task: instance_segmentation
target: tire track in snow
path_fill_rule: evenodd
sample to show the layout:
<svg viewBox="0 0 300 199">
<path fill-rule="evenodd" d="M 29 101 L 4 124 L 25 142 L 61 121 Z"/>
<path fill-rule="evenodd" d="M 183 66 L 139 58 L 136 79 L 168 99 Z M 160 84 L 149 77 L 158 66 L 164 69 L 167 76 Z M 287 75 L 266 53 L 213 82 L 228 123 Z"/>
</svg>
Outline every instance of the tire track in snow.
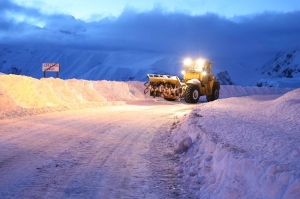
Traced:
<svg viewBox="0 0 300 199">
<path fill-rule="evenodd" d="M 155 104 L 115 106 L 47 114 L 0 121 L 1 128 L 0 139 L 0 157 L 6 157 L 1 159 L 5 166 L 0 168 L 0 175 L 2 179 L 0 183 L 0 195 L 4 198 L 126 198 L 161 198 L 165 196 L 173 198 L 182 198 L 187 195 L 182 191 L 174 192 L 170 185 L 178 188 L 179 179 L 172 177 L 172 158 L 169 154 L 171 149 L 164 147 L 167 143 L 163 141 L 159 134 L 166 131 L 168 126 L 172 123 L 174 114 L 183 114 L 189 112 L 192 106 L 187 107 L 179 103 L 174 106 L 169 103 L 161 103 L 151 102 Z M 160 142 L 161 148 L 155 149 L 153 143 Z M 158 109 L 157 104 L 161 104 Z"/>
</svg>

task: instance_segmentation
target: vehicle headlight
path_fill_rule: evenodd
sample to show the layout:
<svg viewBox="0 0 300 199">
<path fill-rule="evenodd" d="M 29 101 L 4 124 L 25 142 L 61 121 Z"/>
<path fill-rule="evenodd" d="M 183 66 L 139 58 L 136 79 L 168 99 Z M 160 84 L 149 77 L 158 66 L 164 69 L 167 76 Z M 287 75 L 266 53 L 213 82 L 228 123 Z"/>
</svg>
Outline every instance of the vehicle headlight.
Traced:
<svg viewBox="0 0 300 199">
<path fill-rule="evenodd" d="M 198 59 L 196 62 L 195 67 L 195 71 L 200 72 L 204 71 L 203 70 L 204 65 L 205 61 L 204 59 Z"/>
<path fill-rule="evenodd" d="M 192 64 L 192 60 L 190 58 L 186 58 L 183 63 L 184 63 L 185 66 L 190 66 Z"/>
<path fill-rule="evenodd" d="M 198 64 L 196 65 L 203 67 L 204 63 L 205 63 L 205 59 L 198 59 L 196 63 Z"/>
</svg>

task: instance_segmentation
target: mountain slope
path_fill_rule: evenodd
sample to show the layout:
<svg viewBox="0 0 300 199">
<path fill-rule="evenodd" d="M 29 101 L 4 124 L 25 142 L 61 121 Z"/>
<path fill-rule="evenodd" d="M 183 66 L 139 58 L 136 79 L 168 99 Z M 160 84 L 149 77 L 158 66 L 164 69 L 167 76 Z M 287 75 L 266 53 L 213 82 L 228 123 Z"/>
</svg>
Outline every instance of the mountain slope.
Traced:
<svg viewBox="0 0 300 199">
<path fill-rule="evenodd" d="M 281 52 L 277 54 L 268 62 L 259 69 L 256 70 L 261 73 L 260 74 L 261 78 L 260 79 L 257 83 L 258 86 L 281 87 L 300 87 L 300 51 L 298 50 L 288 50 L 290 51 Z"/>
<path fill-rule="evenodd" d="M 174 75 L 181 77 L 182 63 L 183 58 L 174 53 L 162 53 L 150 51 L 139 51 L 99 49 L 72 48 L 71 46 L 60 45 L 47 45 L 41 46 L 33 44 L 29 45 L 7 45 L 2 44 L 0 47 L 0 72 L 8 74 L 19 74 L 39 78 L 43 77 L 42 67 L 42 63 L 51 63 L 56 62 L 60 63 L 61 69 L 59 73 L 59 78 L 66 79 L 70 79 L 74 78 L 79 79 L 94 80 L 135 81 L 148 81 L 146 74 L 151 73 Z M 215 62 L 213 69 L 213 74 L 217 76 L 222 85 L 232 85 L 277 87 L 288 87 L 293 88 L 300 87 L 300 51 L 294 50 L 280 53 L 255 71 L 249 66 L 243 68 L 243 65 Z M 56 74 L 52 72 L 47 72 L 45 77 L 55 77 Z"/>
<path fill-rule="evenodd" d="M 92 50 L 73 49 L 69 47 L 61 46 L 51 46 L 53 45 L 39 47 L 33 46 L 23 46 L 1 45 L 0 48 L 0 71 L 9 74 L 18 74 L 30 76 L 37 78 L 43 77 L 42 67 L 42 63 L 51 63 L 56 62 L 60 63 L 61 69 L 59 73 L 59 77 L 65 79 L 75 78 L 79 79 L 96 80 L 113 80 L 122 81 L 135 80 L 146 81 L 146 73 L 154 73 L 173 74 L 178 75 L 181 68 L 179 58 L 171 54 L 161 54 L 153 52 L 118 51 Z M 46 76 L 53 76 L 56 74 L 54 73 L 47 72 Z"/>
</svg>

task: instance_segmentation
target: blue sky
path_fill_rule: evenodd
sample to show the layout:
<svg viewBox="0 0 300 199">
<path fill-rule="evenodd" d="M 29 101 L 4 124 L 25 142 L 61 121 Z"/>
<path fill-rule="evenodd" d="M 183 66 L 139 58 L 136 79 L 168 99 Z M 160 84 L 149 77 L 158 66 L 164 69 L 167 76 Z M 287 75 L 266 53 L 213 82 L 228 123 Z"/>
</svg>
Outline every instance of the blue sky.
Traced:
<svg viewBox="0 0 300 199">
<path fill-rule="evenodd" d="M 149 0 L 114 0 L 110 1 L 104 0 L 14 0 L 18 5 L 37 9 L 46 14 L 56 14 L 58 13 L 71 15 L 78 19 L 89 21 L 98 20 L 104 17 L 111 16 L 117 17 L 122 13 L 124 9 L 132 9 L 138 12 L 142 12 L 151 10 L 155 7 L 159 7 L 168 12 L 179 12 L 194 15 L 201 15 L 208 12 L 217 14 L 226 17 L 231 18 L 235 16 L 247 15 L 251 15 L 267 11 L 270 12 L 288 12 L 300 10 L 300 5 L 299 0 L 223 0 Z"/>
</svg>

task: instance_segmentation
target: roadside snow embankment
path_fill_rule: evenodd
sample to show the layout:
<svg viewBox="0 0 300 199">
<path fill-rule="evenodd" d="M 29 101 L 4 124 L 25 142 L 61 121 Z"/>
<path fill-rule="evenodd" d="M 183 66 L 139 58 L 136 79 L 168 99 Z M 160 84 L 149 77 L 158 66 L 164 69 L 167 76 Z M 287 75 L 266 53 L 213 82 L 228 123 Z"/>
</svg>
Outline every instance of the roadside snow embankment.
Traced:
<svg viewBox="0 0 300 199">
<path fill-rule="evenodd" d="M 187 116 L 180 121 L 175 122 L 171 132 L 175 146 L 180 146 L 181 142 L 190 137 L 193 142 L 187 151 L 179 154 L 180 160 L 180 164 L 176 165 L 176 170 L 197 194 L 198 198 L 232 199 L 237 198 L 273 198 L 296 199 L 300 198 L 300 121 L 299 117 L 300 107 L 300 89 L 296 89 L 283 95 L 256 95 L 244 97 L 237 97 L 222 99 L 209 103 L 202 103 Z"/>
<path fill-rule="evenodd" d="M 287 92 L 291 91 L 291 89 L 289 88 L 279 88 L 271 87 L 273 88 L 267 87 L 255 87 L 257 86 L 249 87 L 245 87 L 230 85 L 222 85 L 221 87 L 220 94 L 220 98 L 240 97 L 244 96 L 257 95 L 274 95 L 279 94 L 281 95 Z"/>
<path fill-rule="evenodd" d="M 106 105 L 117 104 L 123 104 L 127 101 L 152 99 L 147 95 L 143 95 L 144 85 L 140 82 L 129 82 L 99 81 L 75 80 L 76 79 L 65 80 L 50 78 L 37 79 L 25 76 L 11 75 L 0 75 L 0 119 L 16 117 L 56 111 L 84 108 L 89 108 Z"/>
</svg>

